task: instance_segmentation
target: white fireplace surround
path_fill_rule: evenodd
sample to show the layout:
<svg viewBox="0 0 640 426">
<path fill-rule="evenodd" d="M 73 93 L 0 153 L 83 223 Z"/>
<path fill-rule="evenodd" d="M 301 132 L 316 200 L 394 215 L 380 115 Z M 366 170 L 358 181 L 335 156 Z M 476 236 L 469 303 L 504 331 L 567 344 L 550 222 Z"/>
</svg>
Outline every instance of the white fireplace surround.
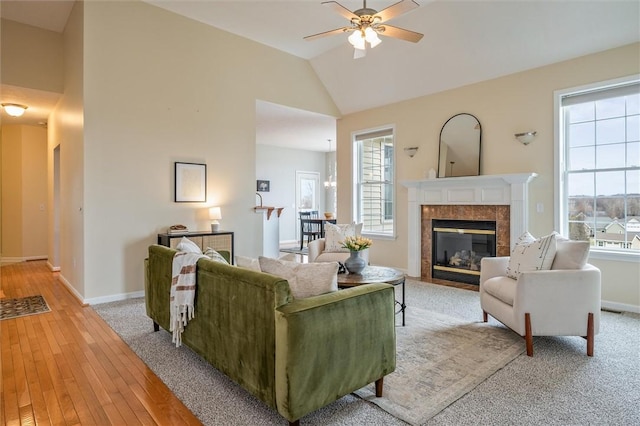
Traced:
<svg viewBox="0 0 640 426">
<path fill-rule="evenodd" d="M 521 173 L 519 174 L 489 175 L 401 181 L 402 185 L 408 188 L 408 275 L 414 277 L 421 277 L 421 213 L 423 205 L 510 205 L 510 241 L 512 246 L 519 236 L 528 229 L 528 184 L 538 175 L 534 173 Z"/>
</svg>

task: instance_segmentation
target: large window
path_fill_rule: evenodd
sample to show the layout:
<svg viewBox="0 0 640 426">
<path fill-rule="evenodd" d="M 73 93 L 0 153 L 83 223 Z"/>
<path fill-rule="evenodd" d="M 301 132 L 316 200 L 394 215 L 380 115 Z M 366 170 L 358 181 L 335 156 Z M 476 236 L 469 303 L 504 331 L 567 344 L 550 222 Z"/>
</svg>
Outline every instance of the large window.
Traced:
<svg viewBox="0 0 640 426">
<path fill-rule="evenodd" d="M 640 254 L 640 85 L 636 77 L 590 87 L 556 93 L 556 103 L 558 110 L 558 131 L 557 160 L 559 183 L 558 213 L 557 218 L 562 234 L 574 240 L 590 240 L 594 251 Z"/>
<path fill-rule="evenodd" d="M 363 223 L 363 233 L 384 236 L 394 236 L 394 230 L 395 201 L 394 182 L 394 158 L 393 129 L 386 128 L 381 130 L 369 131 L 354 135 L 354 221 Z"/>
</svg>

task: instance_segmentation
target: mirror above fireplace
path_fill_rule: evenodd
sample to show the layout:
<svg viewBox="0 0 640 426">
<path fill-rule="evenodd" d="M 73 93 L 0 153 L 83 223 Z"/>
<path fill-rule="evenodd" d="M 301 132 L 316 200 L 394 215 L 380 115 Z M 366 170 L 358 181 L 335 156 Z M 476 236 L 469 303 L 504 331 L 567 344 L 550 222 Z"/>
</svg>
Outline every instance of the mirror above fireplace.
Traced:
<svg viewBox="0 0 640 426">
<path fill-rule="evenodd" d="M 478 119 L 473 115 L 466 113 L 461 113 L 452 117 L 442 126 L 440 136 L 438 172 L 438 177 L 476 176 L 480 175 L 481 136 L 481 126 Z"/>
</svg>

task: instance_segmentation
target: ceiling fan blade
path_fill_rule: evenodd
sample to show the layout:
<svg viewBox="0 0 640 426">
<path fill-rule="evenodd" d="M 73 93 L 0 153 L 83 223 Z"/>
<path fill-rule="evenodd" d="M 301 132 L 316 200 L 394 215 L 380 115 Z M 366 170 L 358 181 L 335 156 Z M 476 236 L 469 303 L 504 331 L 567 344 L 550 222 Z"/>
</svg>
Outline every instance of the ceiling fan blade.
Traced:
<svg viewBox="0 0 640 426">
<path fill-rule="evenodd" d="M 418 7 L 420 5 L 413 0 L 402 0 L 390 6 L 377 13 L 374 15 L 380 18 L 380 22 L 384 22 Z"/>
<path fill-rule="evenodd" d="M 386 25 L 381 25 L 376 28 L 377 32 L 382 35 L 395 38 L 401 39 L 407 41 L 416 43 L 422 39 L 423 34 L 393 26 L 385 24 Z"/>
<path fill-rule="evenodd" d="M 337 13 L 341 15 L 347 19 L 351 21 L 351 20 L 355 19 L 359 21 L 360 18 L 351 11 L 347 9 L 346 8 L 335 1 L 328 1 L 320 3 L 329 7 Z"/>
<path fill-rule="evenodd" d="M 323 37 L 333 35 L 340 34 L 354 30 L 350 27 L 343 27 L 341 28 L 335 29 L 328 31 L 315 34 L 304 37 L 305 40 L 314 40 Z"/>
</svg>

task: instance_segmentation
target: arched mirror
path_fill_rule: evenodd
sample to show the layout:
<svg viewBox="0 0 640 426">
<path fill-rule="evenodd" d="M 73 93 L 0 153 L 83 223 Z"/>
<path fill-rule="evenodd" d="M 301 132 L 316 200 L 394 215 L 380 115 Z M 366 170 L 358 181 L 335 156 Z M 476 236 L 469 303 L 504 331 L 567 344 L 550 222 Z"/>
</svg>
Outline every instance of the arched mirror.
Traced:
<svg viewBox="0 0 640 426">
<path fill-rule="evenodd" d="M 461 113 L 452 117 L 442 126 L 440 136 L 438 172 L 438 177 L 473 176 L 480 175 L 481 134 L 481 126 L 477 118 L 471 114 Z"/>
</svg>

